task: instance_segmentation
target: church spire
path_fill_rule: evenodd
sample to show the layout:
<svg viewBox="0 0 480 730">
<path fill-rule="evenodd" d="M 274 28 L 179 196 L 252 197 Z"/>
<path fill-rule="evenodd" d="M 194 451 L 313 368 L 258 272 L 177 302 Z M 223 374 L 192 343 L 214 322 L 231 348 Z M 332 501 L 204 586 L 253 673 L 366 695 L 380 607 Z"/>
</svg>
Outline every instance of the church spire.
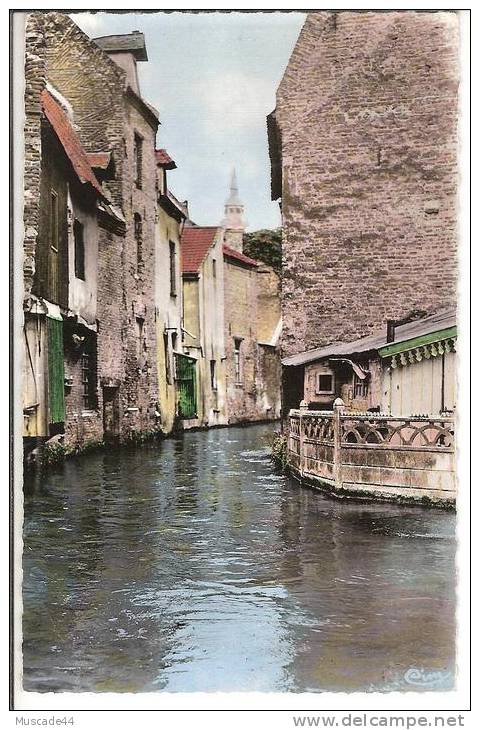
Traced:
<svg viewBox="0 0 480 730">
<path fill-rule="evenodd" d="M 244 211 L 244 206 L 239 196 L 238 186 L 235 168 L 232 171 L 230 186 L 230 193 L 225 203 L 224 217 L 221 222 L 221 226 L 226 229 L 225 238 L 227 244 L 239 251 L 243 251 L 243 234 L 247 224 L 243 217 Z"/>
</svg>

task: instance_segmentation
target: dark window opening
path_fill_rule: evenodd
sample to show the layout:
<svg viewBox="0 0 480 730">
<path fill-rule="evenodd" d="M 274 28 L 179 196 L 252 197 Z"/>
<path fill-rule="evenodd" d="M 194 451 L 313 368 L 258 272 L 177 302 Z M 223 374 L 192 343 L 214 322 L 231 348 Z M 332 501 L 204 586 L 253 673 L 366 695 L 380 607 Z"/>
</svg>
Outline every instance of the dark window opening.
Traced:
<svg viewBox="0 0 480 730">
<path fill-rule="evenodd" d="M 170 296 L 176 296 L 177 291 L 176 284 L 176 250 L 175 243 L 172 241 L 169 242 L 170 256 L 169 262 L 170 272 Z"/>
<path fill-rule="evenodd" d="M 216 361 L 214 360 L 210 360 L 210 373 L 211 387 L 213 391 L 217 390 L 216 368 Z"/>
<path fill-rule="evenodd" d="M 137 268 L 137 273 L 141 273 L 143 269 L 143 234 L 142 221 L 141 217 L 138 213 L 134 213 L 134 233 L 136 244 Z"/>
<path fill-rule="evenodd" d="M 75 218 L 73 226 L 74 244 L 74 261 L 75 277 L 79 279 L 85 280 L 85 255 L 84 232 L 84 227 L 82 223 Z"/>
<path fill-rule="evenodd" d="M 234 341 L 234 355 L 235 377 L 235 382 L 240 385 L 241 382 L 241 354 L 240 352 L 242 340 L 235 338 Z"/>
<path fill-rule="evenodd" d="M 333 393 L 333 374 L 323 374 L 321 373 L 317 375 L 317 393 L 320 394 L 322 393 L 329 394 Z"/>
<path fill-rule="evenodd" d="M 134 156 L 135 176 L 136 174 L 135 181 L 136 187 L 140 189 L 142 188 L 142 179 L 143 145 L 143 140 L 141 136 L 135 133 L 134 138 Z"/>
</svg>

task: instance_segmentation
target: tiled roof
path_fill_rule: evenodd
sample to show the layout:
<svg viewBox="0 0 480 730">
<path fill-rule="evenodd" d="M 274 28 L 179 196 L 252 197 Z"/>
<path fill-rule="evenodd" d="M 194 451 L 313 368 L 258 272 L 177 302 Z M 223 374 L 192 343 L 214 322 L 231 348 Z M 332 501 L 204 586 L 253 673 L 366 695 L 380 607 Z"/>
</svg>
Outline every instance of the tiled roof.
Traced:
<svg viewBox="0 0 480 730">
<path fill-rule="evenodd" d="M 224 255 L 230 258 L 232 258 L 246 265 L 256 267 L 260 264 L 255 260 L 232 248 L 224 244 L 223 249 Z"/>
<path fill-rule="evenodd" d="M 209 249 L 213 243 L 219 227 L 185 227 L 181 239 L 181 261 L 182 273 L 198 273 L 199 269 L 205 258 Z"/>
<path fill-rule="evenodd" d="M 53 128 L 70 161 L 77 176 L 82 183 L 89 183 L 97 192 L 102 198 L 106 199 L 105 194 L 100 185 L 93 171 L 87 155 L 67 115 L 48 90 L 44 89 L 41 95 L 42 106 L 46 116 Z"/>
<path fill-rule="evenodd" d="M 337 342 L 325 347 L 319 348 L 289 356 L 281 360 L 282 364 L 288 366 L 295 366 L 317 361 L 327 357 L 343 355 L 355 355 L 379 349 L 395 343 L 401 342 L 455 326 L 456 320 L 456 311 L 448 310 L 417 320 L 396 327 L 393 342 L 387 343 L 386 330 L 365 337 L 348 343 Z"/>
<path fill-rule="evenodd" d="M 97 153 L 87 153 L 87 157 L 90 164 L 92 168 L 107 169 L 110 163 L 111 157 L 111 152 L 99 152 Z"/>
<path fill-rule="evenodd" d="M 157 164 L 168 169 L 174 169 L 177 167 L 175 162 L 169 155 L 165 149 L 155 149 L 155 155 Z"/>
</svg>

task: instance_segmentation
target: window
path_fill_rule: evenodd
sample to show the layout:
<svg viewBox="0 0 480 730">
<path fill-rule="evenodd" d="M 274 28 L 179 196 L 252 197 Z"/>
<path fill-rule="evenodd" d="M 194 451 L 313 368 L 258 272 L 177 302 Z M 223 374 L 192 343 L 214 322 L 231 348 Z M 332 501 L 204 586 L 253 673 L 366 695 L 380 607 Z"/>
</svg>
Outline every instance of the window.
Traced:
<svg viewBox="0 0 480 730">
<path fill-rule="evenodd" d="M 137 263 L 137 273 L 140 274 L 143 269 L 143 236 L 142 221 L 141 217 L 138 213 L 134 213 L 134 234 L 136 243 Z"/>
<path fill-rule="evenodd" d="M 51 190 L 50 198 L 49 225 L 49 244 L 48 267 L 48 289 L 53 302 L 58 302 L 59 292 L 59 231 L 58 208 L 58 197 L 55 191 Z"/>
<path fill-rule="evenodd" d="M 216 369 L 216 361 L 214 360 L 210 360 L 210 373 L 211 385 L 211 389 L 215 391 L 217 390 Z"/>
<path fill-rule="evenodd" d="M 175 243 L 172 241 L 169 242 L 170 254 L 170 296 L 176 296 L 177 291 L 176 288 L 176 250 Z"/>
<path fill-rule="evenodd" d="M 216 277 L 216 259 L 212 259 L 212 275 L 215 280 Z"/>
<path fill-rule="evenodd" d="M 317 381 L 316 394 L 333 394 L 334 390 L 333 383 L 333 374 L 325 373 L 317 373 Z"/>
<path fill-rule="evenodd" d="M 92 340 L 86 340 L 84 348 L 82 352 L 81 361 L 82 398 L 84 410 L 94 410 L 97 406 L 96 370 L 96 356 L 94 344 Z"/>
<path fill-rule="evenodd" d="M 234 355 L 235 377 L 235 381 L 237 384 L 241 384 L 241 357 L 240 352 L 242 340 L 235 338 L 234 341 Z"/>
<path fill-rule="evenodd" d="M 84 234 L 84 227 L 82 223 L 75 218 L 73 226 L 74 244 L 74 261 L 75 277 L 79 279 L 85 280 L 85 257 Z"/>
<path fill-rule="evenodd" d="M 135 181 L 136 187 L 140 189 L 142 188 L 142 170 L 143 144 L 143 140 L 141 136 L 135 133 L 134 138 L 134 156 L 135 176 L 136 174 Z"/>
<path fill-rule="evenodd" d="M 354 397 L 365 398 L 368 394 L 368 385 L 367 378 L 361 379 L 355 372 L 354 377 L 354 383 L 353 385 Z"/>
</svg>

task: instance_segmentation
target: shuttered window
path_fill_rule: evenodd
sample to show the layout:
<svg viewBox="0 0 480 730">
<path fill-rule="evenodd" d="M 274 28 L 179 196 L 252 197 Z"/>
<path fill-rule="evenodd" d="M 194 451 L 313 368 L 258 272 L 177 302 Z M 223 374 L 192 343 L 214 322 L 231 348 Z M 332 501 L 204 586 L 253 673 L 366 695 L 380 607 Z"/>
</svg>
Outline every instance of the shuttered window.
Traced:
<svg viewBox="0 0 480 730">
<path fill-rule="evenodd" d="M 48 391 L 49 413 L 49 423 L 53 424 L 57 423 L 61 423 L 65 421 L 64 378 L 64 359 L 63 336 L 63 321 L 47 317 L 48 355 Z"/>
<path fill-rule="evenodd" d="M 176 288 L 176 249 L 174 241 L 169 241 L 169 257 L 170 279 L 170 296 L 176 296 L 177 291 Z"/>
<path fill-rule="evenodd" d="M 73 227 L 74 239 L 74 255 L 75 277 L 79 279 L 85 280 L 85 256 L 84 233 L 84 227 L 82 223 L 75 218 Z"/>
<path fill-rule="evenodd" d="M 55 191 L 51 190 L 50 196 L 49 235 L 48 268 L 48 291 L 53 302 L 57 303 L 59 300 L 59 236 L 58 197 Z"/>
</svg>

